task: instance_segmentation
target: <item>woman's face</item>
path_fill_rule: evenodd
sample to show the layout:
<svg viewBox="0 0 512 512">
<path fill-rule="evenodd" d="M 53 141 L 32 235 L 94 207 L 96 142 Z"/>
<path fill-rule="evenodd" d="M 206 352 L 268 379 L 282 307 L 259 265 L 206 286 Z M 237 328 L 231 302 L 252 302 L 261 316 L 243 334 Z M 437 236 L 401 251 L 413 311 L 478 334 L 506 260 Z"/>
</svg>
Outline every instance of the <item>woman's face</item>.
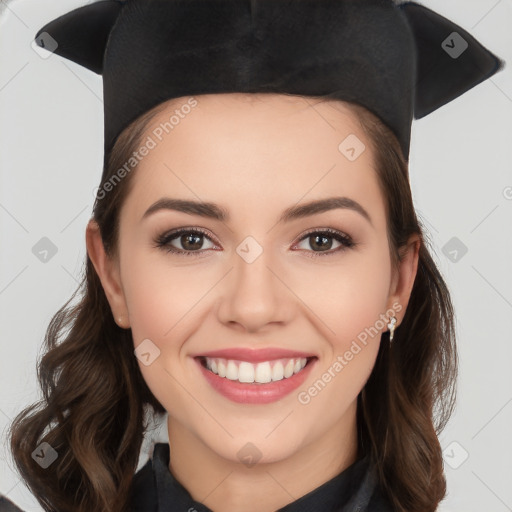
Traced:
<svg viewBox="0 0 512 512">
<path fill-rule="evenodd" d="M 370 144 L 353 114 L 343 104 L 279 95 L 224 94 L 172 100 L 146 131 L 130 191 L 120 213 L 119 258 L 114 264 L 120 290 L 106 292 L 115 314 L 129 319 L 141 372 L 154 395 L 169 413 L 169 424 L 185 428 L 204 445 L 228 460 L 240 461 L 245 451 L 257 450 L 261 462 L 281 460 L 331 432 L 348 432 L 355 424 L 356 398 L 371 373 L 390 312 L 402 319 L 416 270 L 413 260 L 403 282 L 392 271 L 386 230 L 385 203 L 374 171 Z M 203 367 L 205 353 L 217 374 Z"/>
</svg>

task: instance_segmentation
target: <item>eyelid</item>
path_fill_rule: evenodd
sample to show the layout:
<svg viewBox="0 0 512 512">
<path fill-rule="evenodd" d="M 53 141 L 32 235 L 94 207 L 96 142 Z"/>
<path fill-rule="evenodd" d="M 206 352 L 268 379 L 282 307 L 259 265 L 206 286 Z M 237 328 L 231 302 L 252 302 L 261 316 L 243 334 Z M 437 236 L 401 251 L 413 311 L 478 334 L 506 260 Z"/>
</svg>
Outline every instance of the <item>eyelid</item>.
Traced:
<svg viewBox="0 0 512 512">
<path fill-rule="evenodd" d="M 298 240 L 301 241 L 306 237 L 311 234 L 316 233 L 326 233 L 332 235 L 332 236 L 337 235 L 347 240 L 352 240 L 352 238 L 347 234 L 337 229 L 325 227 L 326 228 L 312 228 L 299 235 Z"/>
<path fill-rule="evenodd" d="M 211 233 L 203 228 L 192 226 L 185 226 L 173 229 L 165 232 L 155 238 L 154 243 L 155 241 L 154 247 L 163 249 L 170 253 L 190 255 L 199 255 L 210 249 L 204 249 L 196 251 L 186 251 L 170 246 L 170 242 L 178 238 L 180 235 L 194 233 L 198 233 L 203 235 L 216 245 L 219 246 L 221 245 Z M 172 249 L 166 249 L 167 246 L 172 247 Z"/>
<path fill-rule="evenodd" d="M 187 251 L 171 246 L 169 243 L 183 234 L 198 233 L 203 235 L 216 245 L 221 247 L 221 244 L 217 242 L 215 237 L 206 229 L 193 226 L 183 226 L 163 233 L 156 237 L 154 247 L 162 249 L 169 253 L 181 255 L 201 257 L 207 251 L 213 249 L 202 249 L 195 251 Z M 331 228 L 320 228 L 316 227 L 308 230 L 297 237 L 297 242 L 291 247 L 294 248 L 303 241 L 311 234 L 327 234 L 329 238 L 333 238 L 341 244 L 340 247 L 326 251 L 314 251 L 299 249 L 302 252 L 309 253 L 309 257 L 316 257 L 334 255 L 356 246 L 356 244 L 351 236 L 337 229 Z"/>
</svg>

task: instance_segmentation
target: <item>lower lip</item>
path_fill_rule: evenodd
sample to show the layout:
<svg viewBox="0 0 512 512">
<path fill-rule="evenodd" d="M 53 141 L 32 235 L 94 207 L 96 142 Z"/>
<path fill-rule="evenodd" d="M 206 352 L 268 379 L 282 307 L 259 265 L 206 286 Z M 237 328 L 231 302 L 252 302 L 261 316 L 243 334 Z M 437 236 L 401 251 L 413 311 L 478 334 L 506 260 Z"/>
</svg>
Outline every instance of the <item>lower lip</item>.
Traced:
<svg viewBox="0 0 512 512">
<path fill-rule="evenodd" d="M 206 379 L 215 390 L 233 402 L 251 404 L 262 404 L 274 402 L 283 398 L 301 385 L 307 377 L 311 369 L 317 360 L 316 358 L 309 361 L 307 365 L 299 372 L 288 378 L 284 378 L 280 380 L 262 384 L 258 383 L 243 383 L 225 378 L 221 377 L 205 368 L 201 363 L 201 359 L 195 359 L 202 373 Z"/>
</svg>

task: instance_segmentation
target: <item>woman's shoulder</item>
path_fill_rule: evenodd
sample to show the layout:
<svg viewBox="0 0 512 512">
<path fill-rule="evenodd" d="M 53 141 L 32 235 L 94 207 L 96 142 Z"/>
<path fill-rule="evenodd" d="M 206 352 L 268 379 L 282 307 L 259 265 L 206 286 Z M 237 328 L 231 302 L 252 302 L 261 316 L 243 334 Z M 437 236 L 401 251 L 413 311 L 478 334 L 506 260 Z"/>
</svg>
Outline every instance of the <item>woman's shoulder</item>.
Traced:
<svg viewBox="0 0 512 512">
<path fill-rule="evenodd" d="M 158 507 L 157 498 L 157 492 L 152 460 L 151 456 L 144 466 L 134 474 L 130 491 L 129 507 L 130 512 L 156 512 Z"/>
<path fill-rule="evenodd" d="M 377 477 L 376 472 L 374 467 L 370 466 L 369 469 L 369 473 L 371 473 L 371 477 L 372 485 L 369 485 L 366 493 L 363 489 L 363 495 L 366 494 L 366 499 L 362 502 L 366 501 L 366 508 L 360 509 L 369 512 L 396 512 L 388 496 L 383 489 Z"/>
<path fill-rule="evenodd" d="M 152 457 L 151 456 L 144 466 L 134 474 L 130 491 L 129 506 L 128 510 L 131 512 L 157 512 L 158 508 L 157 491 Z M 372 479 L 365 478 L 363 484 L 359 490 L 358 495 L 353 497 L 359 506 L 358 510 L 363 510 L 366 512 L 395 512 L 389 500 L 378 484 Z M 4 496 L 0 494 L 0 512 L 25 512 Z M 159 447 L 161 451 L 166 448 L 165 444 Z M 348 508 L 353 509 L 350 505 Z M 369 483 L 373 480 L 373 484 Z"/>
<path fill-rule="evenodd" d="M 376 474 L 375 470 L 369 463 L 366 474 L 358 490 L 351 501 L 348 503 L 346 508 L 343 508 L 343 512 L 346 510 L 355 510 L 363 512 L 395 512 L 395 509 L 386 493 L 385 493 L 378 480 Z"/>
<path fill-rule="evenodd" d="M 151 458 L 133 477 L 129 505 L 130 512 L 150 512 L 157 511 L 156 489 Z M 15 504 L 3 495 L 0 494 L 0 512 L 25 512 Z"/>
<path fill-rule="evenodd" d="M 392 505 L 387 496 L 378 488 L 377 488 L 373 494 L 368 504 L 367 511 L 370 512 L 394 512 L 395 510 Z"/>
<path fill-rule="evenodd" d="M 0 495 L 0 512 L 23 512 L 23 510 L 18 507 L 11 501 L 9 499 L 2 495 Z"/>
<path fill-rule="evenodd" d="M 153 468 L 151 457 L 142 468 L 134 474 L 130 491 L 129 508 L 130 512 L 157 512 L 157 494 Z M 25 512 L 3 495 L 0 493 L 0 512 Z"/>
</svg>

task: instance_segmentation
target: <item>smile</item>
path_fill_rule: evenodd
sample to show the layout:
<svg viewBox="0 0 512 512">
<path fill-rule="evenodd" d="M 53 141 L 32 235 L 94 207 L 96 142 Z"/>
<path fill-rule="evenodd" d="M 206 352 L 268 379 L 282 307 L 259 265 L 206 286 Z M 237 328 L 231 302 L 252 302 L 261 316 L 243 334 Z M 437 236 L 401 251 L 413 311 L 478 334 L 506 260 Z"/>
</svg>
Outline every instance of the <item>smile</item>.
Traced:
<svg viewBox="0 0 512 512">
<path fill-rule="evenodd" d="M 292 358 L 261 362 L 254 364 L 246 361 L 228 360 L 220 358 L 215 358 L 205 357 L 205 367 L 220 377 L 244 383 L 259 383 L 261 384 L 284 379 L 289 378 L 293 375 L 298 373 L 306 366 L 307 358 Z"/>
<path fill-rule="evenodd" d="M 194 357 L 202 373 L 214 390 L 232 401 L 240 403 L 269 403 L 283 398 L 303 383 L 318 357 L 286 357 L 255 362 L 217 357 L 198 356 Z"/>
</svg>

